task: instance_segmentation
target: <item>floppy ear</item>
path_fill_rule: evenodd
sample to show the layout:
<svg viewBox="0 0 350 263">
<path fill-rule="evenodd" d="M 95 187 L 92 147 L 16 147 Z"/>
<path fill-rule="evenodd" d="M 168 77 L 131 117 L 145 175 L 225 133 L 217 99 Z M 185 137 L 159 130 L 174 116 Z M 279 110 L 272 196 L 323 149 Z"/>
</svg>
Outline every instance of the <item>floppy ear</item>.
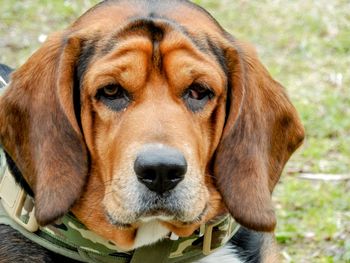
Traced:
<svg viewBox="0 0 350 263">
<path fill-rule="evenodd" d="M 36 217 L 40 225 L 44 225 L 52 222 L 66 213 L 79 196 L 83 188 L 88 169 L 87 160 L 87 150 L 75 115 L 73 99 L 75 64 L 79 55 L 80 43 L 79 39 L 71 38 L 64 41 L 61 33 L 51 37 L 23 66 L 13 73 L 9 88 L 0 99 L 0 142 L 17 166 L 34 193 L 36 208 Z"/>
<path fill-rule="evenodd" d="M 283 168 L 290 156 L 302 143 L 304 136 L 304 130 L 296 111 L 286 95 L 282 86 L 271 78 L 269 74 L 259 61 L 253 48 L 236 42 L 226 49 L 226 56 L 229 72 L 228 98 L 227 117 L 221 140 L 217 149 L 214 165 L 214 173 L 217 179 L 217 185 L 231 214 L 241 225 L 257 231 L 273 231 L 276 221 L 271 199 L 271 193 L 280 176 Z"/>
</svg>

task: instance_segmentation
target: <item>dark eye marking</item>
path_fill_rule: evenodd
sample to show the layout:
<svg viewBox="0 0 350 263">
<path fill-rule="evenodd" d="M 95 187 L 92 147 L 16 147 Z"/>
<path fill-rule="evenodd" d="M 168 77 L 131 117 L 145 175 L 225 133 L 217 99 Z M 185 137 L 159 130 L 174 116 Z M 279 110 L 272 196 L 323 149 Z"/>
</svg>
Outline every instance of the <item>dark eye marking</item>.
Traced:
<svg viewBox="0 0 350 263">
<path fill-rule="evenodd" d="M 207 86 L 203 84 L 197 83 L 192 83 L 185 91 L 182 96 L 184 101 L 188 108 L 194 112 L 200 111 L 204 108 L 208 101 L 212 99 L 215 95 L 213 91 Z"/>
<path fill-rule="evenodd" d="M 130 95 L 121 85 L 117 84 L 109 84 L 105 86 L 104 86 L 97 91 L 96 98 L 98 100 L 105 104 L 106 106 L 115 111 L 120 111 L 126 108 L 129 104 L 131 100 L 131 96 Z"/>
</svg>

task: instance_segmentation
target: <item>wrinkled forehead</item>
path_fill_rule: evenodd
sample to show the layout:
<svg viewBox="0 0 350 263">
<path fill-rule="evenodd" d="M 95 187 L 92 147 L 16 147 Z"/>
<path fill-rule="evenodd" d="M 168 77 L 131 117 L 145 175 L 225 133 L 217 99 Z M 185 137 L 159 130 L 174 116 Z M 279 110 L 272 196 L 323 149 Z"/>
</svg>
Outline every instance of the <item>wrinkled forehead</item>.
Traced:
<svg viewBox="0 0 350 263">
<path fill-rule="evenodd" d="M 157 68 L 161 68 L 163 56 L 175 50 L 185 50 L 190 51 L 191 55 L 199 61 L 206 61 L 210 64 L 214 64 L 220 68 L 223 74 L 227 72 L 227 67 L 223 58 L 223 49 L 219 47 L 222 37 L 225 33 L 218 23 L 204 10 L 190 2 L 178 0 L 164 0 L 160 1 L 154 0 L 133 0 L 129 1 L 123 0 L 110 0 L 102 2 L 88 11 L 74 23 L 70 29 L 73 32 L 80 32 L 85 40 L 84 47 L 81 56 L 81 60 L 78 67 L 78 79 L 83 76 L 92 57 L 97 59 L 107 56 L 121 55 L 132 50 L 140 50 L 152 57 L 154 64 Z"/>
<path fill-rule="evenodd" d="M 88 11 L 77 20 L 73 25 L 74 29 L 86 28 L 97 29 L 99 33 L 120 31 L 123 28 L 127 27 L 128 24 L 133 23 L 138 20 L 161 20 L 165 21 L 192 36 L 197 36 L 198 40 L 208 35 L 215 34 L 219 32 L 223 32 L 223 30 L 213 17 L 202 8 L 188 1 L 178 0 L 108 0 L 100 3 Z"/>
</svg>

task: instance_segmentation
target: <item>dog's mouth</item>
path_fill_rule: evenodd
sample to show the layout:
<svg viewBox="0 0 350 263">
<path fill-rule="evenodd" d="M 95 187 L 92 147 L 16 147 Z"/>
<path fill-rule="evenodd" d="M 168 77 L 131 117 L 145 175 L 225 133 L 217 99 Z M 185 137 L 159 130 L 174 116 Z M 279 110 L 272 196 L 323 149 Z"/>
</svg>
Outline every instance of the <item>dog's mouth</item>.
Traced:
<svg viewBox="0 0 350 263">
<path fill-rule="evenodd" d="M 201 223 L 205 217 L 208 212 L 208 205 L 206 204 L 203 210 L 197 215 L 192 218 L 185 218 L 186 211 L 178 210 L 173 210 L 169 208 L 162 207 L 145 209 L 137 214 L 132 221 L 126 222 L 120 221 L 117 217 L 106 211 L 106 215 L 110 223 L 118 228 L 122 229 L 126 229 L 134 227 L 143 223 L 155 220 L 162 222 L 173 223 L 184 226 Z"/>
<path fill-rule="evenodd" d="M 154 192 L 142 187 L 138 184 L 134 185 L 131 183 L 128 184 L 128 191 L 126 190 L 122 194 L 118 191 L 113 190 L 108 192 L 113 194 L 106 194 L 103 205 L 106 216 L 110 224 L 123 229 L 133 227 L 137 227 L 145 223 L 152 221 L 156 221 L 163 223 L 175 224 L 184 226 L 188 225 L 201 223 L 210 212 L 212 207 L 207 188 L 202 186 L 198 180 L 190 180 L 185 178 L 183 182 L 175 188 L 161 194 Z"/>
<path fill-rule="evenodd" d="M 151 210 L 146 212 L 140 217 L 140 221 L 149 221 L 154 219 L 167 222 L 172 221 L 177 221 L 182 224 L 184 225 L 188 225 L 200 222 L 205 216 L 208 210 L 208 205 L 205 205 L 204 209 L 193 219 L 188 220 L 184 218 L 182 212 L 178 213 L 171 211 L 167 209 L 159 209 Z"/>
</svg>

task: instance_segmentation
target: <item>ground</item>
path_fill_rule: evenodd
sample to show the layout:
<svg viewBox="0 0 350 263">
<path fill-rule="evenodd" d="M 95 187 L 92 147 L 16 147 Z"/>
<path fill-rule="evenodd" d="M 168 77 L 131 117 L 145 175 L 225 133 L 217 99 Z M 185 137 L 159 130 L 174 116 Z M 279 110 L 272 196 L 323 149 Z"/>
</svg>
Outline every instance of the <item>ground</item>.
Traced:
<svg viewBox="0 0 350 263">
<path fill-rule="evenodd" d="M 278 219 L 276 235 L 280 245 L 283 262 L 350 262 L 350 180 L 338 179 L 338 175 L 349 175 L 350 159 L 350 2 L 346 0 L 291 1 L 285 0 L 254 1 L 242 0 L 197 0 L 196 2 L 209 10 L 225 28 L 237 38 L 251 42 L 256 46 L 262 61 L 274 77 L 286 87 L 291 99 L 299 111 L 307 132 L 305 144 L 290 160 L 274 193 L 274 198 Z M 94 0 L 24 0 L 20 1 L 0 0 L 0 62 L 16 67 L 23 63 L 33 51 L 39 47 L 49 33 L 64 28 L 86 9 L 98 2 Z M 311 179 L 301 179 L 307 173 L 311 173 Z M 323 174 L 329 175 L 331 180 L 326 180 Z"/>
</svg>

